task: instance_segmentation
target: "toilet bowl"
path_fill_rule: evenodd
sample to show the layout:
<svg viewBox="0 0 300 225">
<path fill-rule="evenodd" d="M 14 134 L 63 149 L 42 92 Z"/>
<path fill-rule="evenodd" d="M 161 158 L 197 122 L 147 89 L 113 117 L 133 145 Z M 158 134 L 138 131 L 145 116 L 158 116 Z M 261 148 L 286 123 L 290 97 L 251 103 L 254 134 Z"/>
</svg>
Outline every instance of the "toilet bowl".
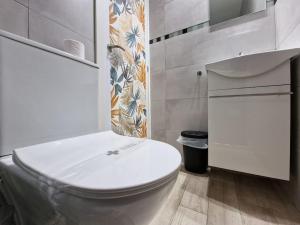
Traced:
<svg viewBox="0 0 300 225">
<path fill-rule="evenodd" d="M 181 157 L 177 150 L 171 146 L 161 142 L 117 135 L 111 131 L 108 131 L 79 137 L 37 145 L 15 150 L 12 156 L 0 158 L 0 171 L 2 180 L 1 189 L 7 198 L 8 203 L 15 208 L 17 219 L 21 225 L 128 225 L 145 225 L 149 224 L 168 195 L 176 180 L 181 162 Z"/>
</svg>

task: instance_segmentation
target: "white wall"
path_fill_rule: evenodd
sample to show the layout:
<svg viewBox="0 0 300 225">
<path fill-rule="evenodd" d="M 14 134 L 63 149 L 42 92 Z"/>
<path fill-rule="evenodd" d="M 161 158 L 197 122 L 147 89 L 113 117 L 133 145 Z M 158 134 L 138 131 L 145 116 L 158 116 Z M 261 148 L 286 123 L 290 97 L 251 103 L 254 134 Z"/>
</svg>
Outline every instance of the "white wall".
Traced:
<svg viewBox="0 0 300 225">
<path fill-rule="evenodd" d="M 287 48 L 300 47 L 300 37 L 299 39 L 300 31 L 300 8 L 299 1 L 297 0 L 278 0 L 276 4 L 275 11 L 276 9 L 276 29 L 277 27 L 276 36 L 276 40 L 277 38 L 276 44 L 278 49 L 283 49 Z"/>
<path fill-rule="evenodd" d="M 300 210 L 300 141 L 300 122 L 299 118 L 300 108 L 300 57 L 292 62 L 292 83 L 294 95 L 292 97 L 292 137 L 291 160 L 291 182 L 287 183 L 283 183 L 283 187 L 292 200 Z M 277 49 L 296 48 L 296 47 L 300 48 L 300 6 L 298 0 L 278 0 L 275 7 L 276 21 L 276 29 L 277 27 L 276 36 Z"/>
<path fill-rule="evenodd" d="M 25 37 L 61 50 L 64 50 L 63 43 L 64 39 L 74 39 L 83 42 L 86 48 L 86 58 L 91 61 L 94 61 L 94 0 L 45 0 L 0 0 L 0 29 Z"/>
<path fill-rule="evenodd" d="M 165 141 L 180 149 L 180 145 L 176 143 L 176 140 L 182 130 L 193 129 L 207 131 L 207 79 L 204 67 L 207 63 L 227 58 L 237 56 L 241 51 L 245 54 L 275 49 L 275 31 L 274 6 L 272 2 L 266 12 L 262 12 L 226 22 L 221 25 L 217 25 L 211 28 L 208 25 L 198 30 L 178 36 L 156 43 L 150 45 L 151 61 L 151 69 L 152 137 L 155 139 Z M 171 28 L 177 30 L 207 21 L 209 20 L 209 15 L 208 0 L 189 1 L 183 0 L 150 0 L 150 36 L 154 37 L 161 36 L 167 33 L 170 20 L 168 17 L 177 18 L 175 24 L 177 28 Z M 203 71 L 202 77 L 197 77 L 197 71 Z M 193 10 L 197 12 L 197 16 L 188 16 L 194 15 Z M 154 26 L 159 22 L 159 26 Z M 170 7 L 174 10 L 169 11 Z"/>
</svg>

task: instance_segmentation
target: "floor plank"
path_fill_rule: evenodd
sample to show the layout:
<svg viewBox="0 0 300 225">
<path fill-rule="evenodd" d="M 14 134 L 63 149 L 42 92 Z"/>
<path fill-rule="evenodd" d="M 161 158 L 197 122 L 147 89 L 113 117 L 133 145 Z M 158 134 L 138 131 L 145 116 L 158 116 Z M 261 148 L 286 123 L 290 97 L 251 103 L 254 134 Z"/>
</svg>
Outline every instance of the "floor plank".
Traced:
<svg viewBox="0 0 300 225">
<path fill-rule="evenodd" d="M 171 192 L 168 198 L 160 211 L 151 223 L 151 225 L 169 225 L 173 219 L 178 209 L 187 184 L 187 176 L 189 176 L 185 173 L 180 173 L 172 191 Z"/>
<path fill-rule="evenodd" d="M 209 199 L 208 214 L 208 219 L 207 224 L 210 225 L 240 225 L 242 224 L 242 218 L 239 209 L 234 180 L 230 174 L 217 173 L 213 173 L 210 179 L 208 195 Z"/>
<path fill-rule="evenodd" d="M 243 223 L 245 225 L 273 225 L 278 224 L 275 216 L 271 210 L 267 208 L 259 207 L 261 206 L 256 206 L 248 204 L 241 203 L 241 208 L 240 206 Z"/>
<path fill-rule="evenodd" d="M 236 175 L 237 195 L 240 209 L 243 220 L 243 224 L 248 225 L 266 225 L 279 224 L 274 213 L 273 208 L 281 207 L 281 203 L 279 199 L 275 197 L 275 193 L 272 188 L 272 185 L 269 185 L 269 180 L 265 178 L 251 176 L 245 175 Z"/>
<path fill-rule="evenodd" d="M 299 212 L 292 203 L 287 200 L 290 199 L 286 197 L 283 193 L 282 189 L 277 182 L 273 185 L 275 191 L 275 195 L 279 198 L 282 203 L 281 207 L 273 208 L 273 211 L 276 216 L 277 220 L 280 225 L 300 225 L 300 214 Z"/>
<path fill-rule="evenodd" d="M 208 175 L 199 176 L 193 175 L 189 174 L 191 175 L 188 175 L 188 181 L 187 186 L 183 195 L 182 201 L 181 202 L 181 206 L 191 209 L 200 213 L 207 214 L 208 204 L 207 189 L 208 191 L 208 182 L 209 180 Z"/>
<path fill-rule="evenodd" d="M 207 220 L 207 215 L 205 214 L 199 213 L 193 210 L 180 206 L 179 207 L 177 211 L 171 224 L 172 225 L 205 225 Z"/>
<path fill-rule="evenodd" d="M 180 173 L 172 191 L 166 202 L 151 224 L 152 225 L 276 225 L 300 225 L 300 212 L 289 202 L 287 197 L 274 185 L 274 181 L 269 179 L 224 171 L 222 170 L 213 170 L 206 175 L 197 175 L 185 172 Z"/>
</svg>

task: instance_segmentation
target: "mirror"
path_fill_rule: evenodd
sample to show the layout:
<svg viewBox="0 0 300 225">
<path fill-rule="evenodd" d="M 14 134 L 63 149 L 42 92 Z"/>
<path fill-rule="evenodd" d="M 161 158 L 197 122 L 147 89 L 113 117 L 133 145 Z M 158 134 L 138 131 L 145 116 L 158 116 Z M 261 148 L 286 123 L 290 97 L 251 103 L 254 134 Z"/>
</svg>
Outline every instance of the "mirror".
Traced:
<svg viewBox="0 0 300 225">
<path fill-rule="evenodd" d="M 210 0 L 210 25 L 218 24 L 219 23 L 245 15 L 258 12 L 261 11 L 266 10 L 267 5 L 266 0 Z"/>
</svg>

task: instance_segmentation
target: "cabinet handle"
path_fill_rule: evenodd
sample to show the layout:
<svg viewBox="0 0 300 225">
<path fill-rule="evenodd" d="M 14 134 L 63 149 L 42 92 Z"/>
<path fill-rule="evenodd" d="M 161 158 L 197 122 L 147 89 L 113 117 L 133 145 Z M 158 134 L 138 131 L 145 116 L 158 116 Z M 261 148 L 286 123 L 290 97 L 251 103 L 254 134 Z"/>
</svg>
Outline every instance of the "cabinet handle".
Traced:
<svg viewBox="0 0 300 225">
<path fill-rule="evenodd" d="M 256 96 L 265 96 L 280 95 L 291 95 L 294 93 L 292 92 L 277 92 L 275 93 L 264 93 L 252 94 L 248 94 L 232 95 L 219 95 L 209 96 L 209 98 L 222 98 L 237 97 L 241 97 Z"/>
</svg>

